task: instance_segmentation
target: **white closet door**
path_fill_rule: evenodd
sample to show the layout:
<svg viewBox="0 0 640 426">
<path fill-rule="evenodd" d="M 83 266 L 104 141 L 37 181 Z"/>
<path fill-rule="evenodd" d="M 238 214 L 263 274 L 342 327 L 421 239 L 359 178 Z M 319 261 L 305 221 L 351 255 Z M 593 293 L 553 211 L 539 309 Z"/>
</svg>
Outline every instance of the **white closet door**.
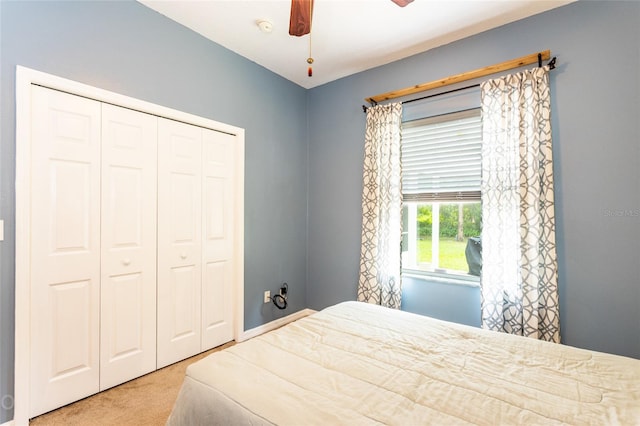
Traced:
<svg viewBox="0 0 640 426">
<path fill-rule="evenodd" d="M 203 225 L 204 229 L 203 254 L 202 305 L 202 351 L 206 350 L 227 342 L 233 339 L 233 291 L 234 209 L 234 146 L 235 138 L 230 135 L 210 130 L 203 130 Z"/>
<path fill-rule="evenodd" d="M 150 115 L 103 103 L 102 116 L 102 232 L 101 305 L 100 391 L 155 370 L 156 364 L 156 287 L 157 145 L 157 117 Z"/>
<path fill-rule="evenodd" d="M 30 246 L 31 302 L 30 416 L 35 416 L 97 392 L 99 388 L 100 233 L 100 103 L 52 90 L 34 86 L 32 90 L 31 191 L 31 225 Z"/>
<path fill-rule="evenodd" d="M 199 353 L 201 345 L 201 317 L 202 231 L 201 223 L 202 213 L 202 149 L 202 132 L 201 128 L 165 119 L 159 119 L 158 148 L 158 341 L 157 367 L 159 368 Z"/>
</svg>

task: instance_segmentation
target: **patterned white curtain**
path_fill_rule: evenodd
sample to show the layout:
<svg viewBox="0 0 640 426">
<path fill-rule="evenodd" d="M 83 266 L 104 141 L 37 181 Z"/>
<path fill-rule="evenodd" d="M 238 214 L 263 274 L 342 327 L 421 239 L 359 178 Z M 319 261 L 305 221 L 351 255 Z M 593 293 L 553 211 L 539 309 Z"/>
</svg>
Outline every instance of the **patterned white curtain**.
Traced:
<svg viewBox="0 0 640 426">
<path fill-rule="evenodd" d="M 401 304 L 401 277 L 400 273 L 401 239 L 401 213 L 402 203 L 400 147 L 402 107 L 400 103 L 373 106 L 367 110 L 365 141 L 362 206 L 363 214 L 360 271 L 357 300 L 398 309 Z"/>
<path fill-rule="evenodd" d="M 482 171 L 483 264 L 481 284 L 482 288 L 482 323 L 484 328 L 556 342 L 560 341 L 557 276 L 550 111 L 549 66 L 545 66 L 481 83 L 481 100 L 483 123 Z"/>
</svg>

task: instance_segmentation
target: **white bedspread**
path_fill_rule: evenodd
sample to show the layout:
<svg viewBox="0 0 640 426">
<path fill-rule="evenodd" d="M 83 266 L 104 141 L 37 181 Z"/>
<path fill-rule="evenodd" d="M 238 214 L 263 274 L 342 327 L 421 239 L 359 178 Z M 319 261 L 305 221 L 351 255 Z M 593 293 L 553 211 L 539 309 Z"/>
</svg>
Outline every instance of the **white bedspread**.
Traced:
<svg viewBox="0 0 640 426">
<path fill-rule="evenodd" d="M 347 302 L 329 308 L 279 329 L 216 353 L 190 366 L 181 392 L 168 425 L 221 424 L 340 425 L 388 424 L 393 425 L 455 424 L 516 425 L 584 424 L 629 425 L 640 424 L 640 360 L 606 354 L 448 323 L 425 317 L 358 302 Z"/>
</svg>

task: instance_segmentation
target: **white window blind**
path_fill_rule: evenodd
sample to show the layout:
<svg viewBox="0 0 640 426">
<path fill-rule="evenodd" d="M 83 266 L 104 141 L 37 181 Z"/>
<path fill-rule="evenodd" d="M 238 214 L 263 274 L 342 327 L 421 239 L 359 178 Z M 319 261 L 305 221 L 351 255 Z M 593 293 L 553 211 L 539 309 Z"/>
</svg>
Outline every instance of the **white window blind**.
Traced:
<svg viewBox="0 0 640 426">
<path fill-rule="evenodd" d="M 427 118 L 403 123 L 402 136 L 402 180 L 404 201 L 461 201 L 480 200 L 481 172 L 481 148 L 482 134 L 480 108 L 436 117 Z"/>
</svg>

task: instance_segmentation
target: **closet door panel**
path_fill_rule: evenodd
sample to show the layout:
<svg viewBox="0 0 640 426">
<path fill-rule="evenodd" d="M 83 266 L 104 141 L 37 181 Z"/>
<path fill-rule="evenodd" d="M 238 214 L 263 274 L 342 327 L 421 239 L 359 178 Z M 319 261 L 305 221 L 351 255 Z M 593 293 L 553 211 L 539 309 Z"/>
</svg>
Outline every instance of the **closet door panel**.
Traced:
<svg viewBox="0 0 640 426">
<path fill-rule="evenodd" d="M 158 368 L 162 367 L 200 352 L 201 342 L 201 312 L 200 308 L 202 264 L 202 197 L 202 156 L 201 152 L 202 138 L 202 128 L 160 118 L 158 141 L 158 179 L 159 189 L 158 212 Z"/>
<path fill-rule="evenodd" d="M 31 296 L 30 415 L 35 416 L 94 393 L 99 390 L 100 224 L 100 103 L 45 88 L 32 86 L 31 188 L 30 283 Z"/>
<path fill-rule="evenodd" d="M 200 269 L 192 265 L 171 267 L 171 278 L 169 282 L 170 300 L 173 301 L 169 309 L 168 315 L 171 320 L 171 336 L 173 340 L 192 339 L 198 330 L 199 308 L 197 302 L 199 295 L 198 286 L 193 283 L 199 282 L 198 273 Z"/>
<path fill-rule="evenodd" d="M 231 274 L 231 265 L 229 261 L 221 261 L 217 262 L 206 262 L 204 269 L 204 273 L 202 293 L 202 325 L 203 329 L 202 336 L 202 351 L 207 350 L 233 340 L 233 330 L 231 324 L 232 314 L 231 309 L 233 301 L 228 286 Z"/>
<path fill-rule="evenodd" d="M 101 369 L 100 390 L 106 389 L 154 370 L 156 366 L 156 288 L 157 148 L 157 117 L 124 108 L 104 104 L 102 112 L 102 220 Z"/>
<path fill-rule="evenodd" d="M 232 296 L 233 280 L 233 240 L 234 218 L 233 214 L 234 202 L 234 136 L 210 130 L 203 130 L 203 186 L 204 214 L 203 221 L 204 231 L 203 254 L 202 335 L 202 351 L 233 340 L 233 304 Z"/>
</svg>

